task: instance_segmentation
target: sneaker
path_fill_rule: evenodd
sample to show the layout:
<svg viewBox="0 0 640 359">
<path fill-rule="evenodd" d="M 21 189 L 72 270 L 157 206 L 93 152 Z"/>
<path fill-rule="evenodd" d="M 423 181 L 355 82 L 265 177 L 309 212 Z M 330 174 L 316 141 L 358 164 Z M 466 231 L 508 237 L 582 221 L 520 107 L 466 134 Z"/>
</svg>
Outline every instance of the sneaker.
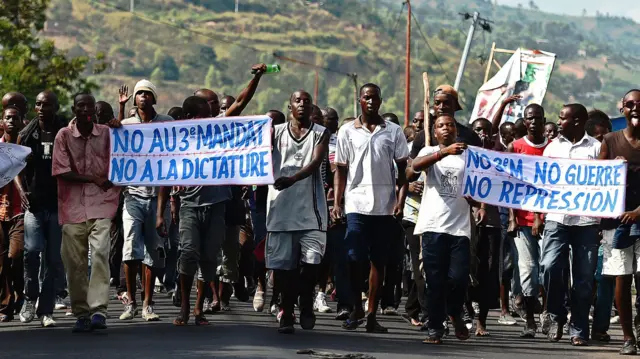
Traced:
<svg viewBox="0 0 640 359">
<path fill-rule="evenodd" d="M 62 297 L 58 296 L 57 295 L 55 302 L 55 309 L 58 310 L 67 309 L 68 306 L 67 305 Z"/>
<path fill-rule="evenodd" d="M 350 314 L 350 313 L 348 310 L 344 309 L 340 309 L 337 314 L 335 318 L 335 320 L 338 320 L 343 321 L 349 318 Z"/>
<path fill-rule="evenodd" d="M 91 319 L 91 323 L 90 325 L 92 330 L 100 330 L 107 329 L 106 318 L 101 314 L 94 314 Z"/>
<path fill-rule="evenodd" d="M 280 310 L 280 309 L 277 304 L 272 304 L 269 311 L 271 315 L 277 316 L 279 314 Z"/>
<path fill-rule="evenodd" d="M 73 312 L 72 309 L 67 309 L 66 313 L 65 311 L 65 316 L 73 316 Z"/>
<path fill-rule="evenodd" d="M 498 323 L 502 325 L 507 325 L 512 326 L 518 323 L 517 322 L 511 315 L 507 313 L 508 314 L 501 314 L 498 320 Z"/>
<path fill-rule="evenodd" d="M 151 305 L 147 305 L 149 306 L 143 307 L 142 314 L 142 318 L 146 321 L 158 321 L 160 320 L 159 315 L 155 313 L 153 308 Z"/>
<path fill-rule="evenodd" d="M 474 311 L 474 319 L 477 319 L 479 316 L 480 311 L 480 307 L 478 302 L 472 302 L 472 307 Z"/>
<path fill-rule="evenodd" d="M 56 326 L 56 322 L 55 321 L 51 315 L 45 315 L 41 317 L 41 326 L 45 328 L 54 327 Z"/>
<path fill-rule="evenodd" d="M 313 310 L 317 311 L 321 313 L 331 313 L 332 309 L 327 305 L 326 298 L 326 294 L 321 292 L 318 292 L 316 296 L 313 306 Z"/>
<path fill-rule="evenodd" d="M 551 324 L 552 324 L 551 320 L 550 315 L 547 311 L 544 311 L 540 316 L 541 330 L 542 334 L 547 335 L 550 333 Z"/>
<path fill-rule="evenodd" d="M 384 315 L 391 316 L 397 316 L 398 314 L 398 310 L 392 307 L 387 307 L 382 310 L 382 314 Z"/>
<path fill-rule="evenodd" d="M 610 324 L 618 324 L 620 321 L 620 317 L 616 315 L 617 316 L 612 317 L 610 320 Z"/>
<path fill-rule="evenodd" d="M 181 306 L 181 292 L 176 290 L 172 295 L 172 303 L 174 307 L 180 308 Z"/>
<path fill-rule="evenodd" d="M 529 326 L 525 325 L 521 334 L 520 333 L 520 338 L 535 338 L 535 336 L 537 329 L 535 325 L 531 326 Z"/>
<path fill-rule="evenodd" d="M 25 300 L 21 310 L 19 314 L 20 321 L 23 323 L 29 323 L 34 320 L 35 314 L 35 306 L 33 302 L 31 301 Z"/>
<path fill-rule="evenodd" d="M 473 322 L 471 314 L 465 309 L 463 312 L 462 318 L 464 322 L 467 329 L 470 330 L 473 328 Z"/>
<path fill-rule="evenodd" d="M 119 318 L 121 320 L 131 320 L 137 315 L 139 310 L 138 309 L 136 304 L 130 303 L 125 306 L 125 310 L 124 311 Z"/>
<path fill-rule="evenodd" d="M 253 307 L 255 312 L 262 312 L 264 309 L 264 292 L 262 291 L 256 291 L 253 300 Z"/>
<path fill-rule="evenodd" d="M 90 332 L 92 331 L 91 324 L 91 320 L 88 318 L 79 318 L 75 323 L 72 329 L 72 333 L 85 333 Z"/>
<path fill-rule="evenodd" d="M 202 309 L 204 314 L 213 314 L 213 309 L 211 301 L 207 298 L 205 298 L 203 302 L 203 309 Z"/>
</svg>

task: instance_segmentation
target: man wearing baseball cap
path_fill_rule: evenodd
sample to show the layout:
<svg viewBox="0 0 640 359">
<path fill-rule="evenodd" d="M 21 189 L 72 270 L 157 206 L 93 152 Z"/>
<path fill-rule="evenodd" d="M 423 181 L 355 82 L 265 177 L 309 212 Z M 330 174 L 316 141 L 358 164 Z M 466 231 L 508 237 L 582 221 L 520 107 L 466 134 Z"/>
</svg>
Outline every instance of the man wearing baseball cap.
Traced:
<svg viewBox="0 0 640 359">
<path fill-rule="evenodd" d="M 441 85 L 434 91 L 433 108 L 435 112 L 435 118 L 444 115 L 449 115 L 454 117 L 455 112 L 462 110 L 459 100 L 458 92 L 451 85 Z M 456 121 L 457 135 L 456 142 L 464 143 L 468 145 L 482 147 L 480 139 L 476 133 L 466 126 Z M 413 143 L 411 153 L 411 158 L 415 158 L 423 147 L 425 147 L 425 131 L 431 130 L 431 141 L 430 146 L 437 145 L 433 131 L 433 122 L 432 121 L 430 130 L 425 127 L 424 131 L 420 131 L 416 136 Z"/>
<path fill-rule="evenodd" d="M 158 235 L 155 229 L 158 192 L 158 187 L 134 186 L 127 186 L 124 192 L 123 223 L 124 238 L 123 255 L 127 292 L 123 299 L 126 308 L 120 318 L 122 320 L 132 320 L 138 312 L 136 300 L 136 277 L 142 263 L 143 290 L 144 294 L 143 302 L 142 318 L 147 321 L 155 321 L 160 320 L 158 314 L 154 312 L 152 299 L 156 277 L 158 270 L 164 268 L 164 239 Z M 153 106 L 157 103 L 157 91 L 155 85 L 149 81 L 143 79 L 136 84 L 134 90 L 134 104 L 136 108 L 135 115 L 122 121 L 122 125 L 170 121 L 174 121 L 171 117 L 157 113 Z"/>
</svg>

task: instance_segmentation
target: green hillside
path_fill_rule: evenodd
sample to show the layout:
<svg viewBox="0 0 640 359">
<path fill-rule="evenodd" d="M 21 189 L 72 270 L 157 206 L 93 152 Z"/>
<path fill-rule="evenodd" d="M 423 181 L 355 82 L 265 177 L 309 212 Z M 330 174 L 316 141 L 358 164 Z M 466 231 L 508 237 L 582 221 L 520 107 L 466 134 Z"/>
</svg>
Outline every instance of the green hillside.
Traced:
<svg viewBox="0 0 640 359">
<path fill-rule="evenodd" d="M 297 0 L 240 0 L 240 12 L 234 13 L 235 0 L 135 0 L 135 15 L 128 12 L 130 0 L 52 0 L 43 34 L 71 56 L 106 54 L 107 70 L 91 77 L 101 86 L 98 97 L 115 105 L 118 85 L 125 83 L 132 87 L 139 78 L 151 78 L 159 88 L 159 108 L 162 112 L 180 103 L 197 88 L 209 87 L 222 94 L 236 95 L 250 79 L 249 67 L 256 62 L 279 63 L 283 71 L 278 74 L 264 76 L 258 93 L 245 113 L 263 113 L 272 108 L 284 109 L 289 92 L 299 88 L 314 92 L 315 71 L 309 67 L 275 58 L 274 54 L 312 63 L 327 69 L 319 71 L 319 105 L 337 107 L 342 117 L 353 115 L 353 83 L 347 73 L 357 73 L 358 83 L 373 82 L 382 85 L 384 102 L 382 111 L 403 116 L 406 11 L 399 17 L 402 1 L 380 0 L 325 0 L 321 2 Z M 423 95 L 421 72 L 427 70 L 430 75 L 432 88 L 441 83 L 453 83 L 469 23 L 460 20 L 459 11 L 479 11 L 481 15 L 494 21 L 492 33 L 477 31 L 461 89 L 464 111 L 460 117 L 468 116 L 477 90 L 482 83 L 491 41 L 501 48 L 529 47 L 557 53 L 558 59 L 545 103 L 550 113 L 548 117 L 554 120 L 561 104 L 576 101 L 616 114 L 615 101 L 639 80 L 640 49 L 631 35 L 640 31 L 640 25 L 623 18 L 558 16 L 524 8 L 493 6 L 491 2 L 478 0 L 413 0 L 415 19 L 412 29 L 412 112 L 420 109 Z M 496 59 L 503 64 L 509 57 L 500 54 Z"/>
</svg>

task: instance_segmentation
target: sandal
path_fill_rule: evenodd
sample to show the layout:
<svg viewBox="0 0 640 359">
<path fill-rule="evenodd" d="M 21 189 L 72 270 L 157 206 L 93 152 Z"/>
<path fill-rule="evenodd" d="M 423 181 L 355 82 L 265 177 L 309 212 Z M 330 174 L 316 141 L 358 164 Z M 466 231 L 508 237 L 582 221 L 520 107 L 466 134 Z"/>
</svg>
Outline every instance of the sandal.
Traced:
<svg viewBox="0 0 640 359">
<path fill-rule="evenodd" d="M 574 346 L 588 346 L 588 342 L 582 338 L 578 337 L 572 337 L 571 340 L 571 345 Z"/>
<path fill-rule="evenodd" d="M 411 318 L 410 321 L 411 325 L 417 327 L 422 327 L 424 323 L 421 322 L 413 318 Z"/>
<path fill-rule="evenodd" d="M 491 336 L 490 332 L 485 329 L 476 329 L 476 331 L 475 336 L 480 337 L 489 337 Z"/>
<path fill-rule="evenodd" d="M 173 324 L 176 326 L 186 326 L 189 320 L 189 319 L 188 315 L 186 318 L 181 314 L 180 314 L 174 319 Z"/>
<path fill-rule="evenodd" d="M 383 334 L 388 333 L 388 329 L 379 324 L 377 321 L 375 321 L 373 327 L 369 327 L 369 325 L 366 326 L 366 332 L 369 333 Z"/>
<path fill-rule="evenodd" d="M 209 321 L 206 318 L 204 314 L 195 314 L 194 312 L 194 317 L 195 325 L 198 326 L 205 326 L 210 325 Z"/>
<path fill-rule="evenodd" d="M 423 340 L 422 344 L 430 344 L 437 345 L 442 344 L 442 338 L 438 336 L 432 335 L 434 336 L 429 336 Z"/>
</svg>

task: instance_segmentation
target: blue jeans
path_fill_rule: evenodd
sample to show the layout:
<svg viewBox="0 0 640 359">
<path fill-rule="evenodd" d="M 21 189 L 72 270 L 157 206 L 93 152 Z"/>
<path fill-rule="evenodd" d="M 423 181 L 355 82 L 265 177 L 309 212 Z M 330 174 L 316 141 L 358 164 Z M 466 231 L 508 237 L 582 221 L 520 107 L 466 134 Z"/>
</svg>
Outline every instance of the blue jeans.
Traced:
<svg viewBox="0 0 640 359">
<path fill-rule="evenodd" d="M 447 314 L 455 318 L 459 317 L 464 302 L 469 280 L 470 266 L 470 238 L 440 233 L 426 232 L 422 237 L 423 270 L 426 276 L 427 293 L 426 298 L 429 319 L 428 323 L 429 335 L 442 337 L 444 333 L 443 323 L 446 319 Z"/>
<path fill-rule="evenodd" d="M 598 252 L 598 263 L 595 276 L 597 287 L 597 294 L 593 317 L 592 330 L 593 333 L 604 333 L 608 331 L 610 326 L 610 319 L 614 296 L 615 284 L 615 278 L 613 277 L 602 275 L 603 252 L 603 245 L 601 245 Z"/>
<path fill-rule="evenodd" d="M 352 293 L 349 276 L 348 277 L 347 255 L 344 240 L 346 232 L 346 225 L 342 224 L 338 224 L 333 227 L 329 228 L 327 232 L 327 247 L 332 248 L 333 281 L 335 285 L 338 302 L 338 311 L 341 309 L 345 309 L 350 310 L 353 306 L 355 304 L 352 298 Z"/>
<path fill-rule="evenodd" d="M 541 250 L 537 238 L 532 235 L 531 227 L 522 226 L 519 230 L 518 236 L 514 238 L 514 242 L 516 250 L 514 259 L 517 266 L 517 273 L 520 279 L 521 290 L 521 294 L 526 297 L 537 297 L 539 292 L 540 274 L 539 268 L 540 254 Z"/>
<path fill-rule="evenodd" d="M 568 275 L 571 269 L 572 283 L 570 298 L 572 317 L 571 315 L 570 336 L 589 340 L 589 311 L 592 301 L 594 276 L 597 264 L 598 238 L 598 226 L 568 226 L 552 221 L 546 222 L 543 238 L 543 251 L 541 263 L 543 274 L 543 282 L 547 298 L 547 309 L 552 320 L 561 326 L 566 323 L 568 311 L 564 304 L 568 286 Z M 570 267 L 570 249 L 572 253 L 572 262 Z"/>
<path fill-rule="evenodd" d="M 64 267 L 61 256 L 61 248 L 62 234 L 61 227 L 58 223 L 58 213 L 45 210 L 35 213 L 26 210 L 24 221 L 24 236 L 25 242 L 24 255 L 25 299 L 34 302 L 39 299 L 37 314 L 39 316 L 52 314 L 54 309 L 56 294 L 56 280 L 59 284 L 65 277 Z M 40 289 L 39 274 L 41 264 L 40 255 L 44 258 L 43 281 Z"/>
</svg>

